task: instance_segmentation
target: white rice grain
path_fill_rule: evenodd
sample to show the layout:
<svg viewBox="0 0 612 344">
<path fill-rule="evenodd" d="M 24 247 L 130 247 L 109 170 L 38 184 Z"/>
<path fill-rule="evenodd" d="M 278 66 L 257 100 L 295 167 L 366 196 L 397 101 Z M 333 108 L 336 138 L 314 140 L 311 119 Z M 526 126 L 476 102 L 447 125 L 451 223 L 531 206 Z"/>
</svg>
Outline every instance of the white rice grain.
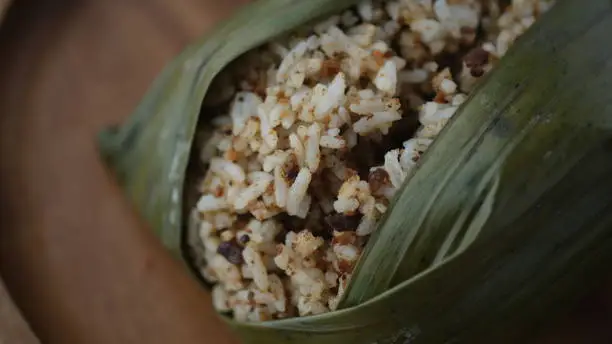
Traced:
<svg viewBox="0 0 612 344">
<path fill-rule="evenodd" d="M 251 245 L 248 245 L 243 251 L 243 258 L 245 262 L 251 270 L 253 274 L 253 280 L 259 290 L 263 291 L 267 291 L 269 287 L 268 275 L 266 271 L 266 268 L 261 257 L 259 253 L 253 249 Z"/>
<path fill-rule="evenodd" d="M 296 215 L 299 211 L 299 207 L 303 200 L 305 196 L 312 177 L 311 171 L 307 168 L 301 168 L 294 182 L 291 186 L 288 193 L 287 204 L 287 213 L 290 215 Z"/>
<path fill-rule="evenodd" d="M 329 114 L 332 109 L 336 108 L 341 105 L 344 99 L 344 94 L 346 86 L 346 82 L 345 77 L 343 73 L 338 73 L 327 88 L 320 93 L 320 99 L 315 108 L 315 115 L 318 120 Z"/>
<path fill-rule="evenodd" d="M 239 135 L 246 125 L 248 119 L 253 116 L 257 116 L 257 108 L 262 102 L 260 98 L 255 94 L 251 92 L 238 92 L 234 98 L 234 101 L 230 109 L 230 113 L 229 114 L 232 120 L 233 129 L 232 130 L 234 135 Z"/>
<path fill-rule="evenodd" d="M 363 135 L 368 134 L 377 129 L 382 129 L 391 125 L 395 121 L 401 119 L 401 115 L 399 113 L 391 111 L 384 111 L 382 112 L 375 112 L 372 116 L 368 117 L 364 117 L 360 119 L 354 124 L 353 128 L 356 133 Z"/>
<path fill-rule="evenodd" d="M 376 228 L 376 220 L 367 217 L 363 217 L 359 225 L 356 230 L 356 234 L 359 236 L 366 236 L 371 234 Z M 386 208 L 381 211 L 382 212 L 386 211 Z M 380 204 L 376 204 L 376 206 L 382 205 Z M 381 210 L 378 206 L 377 209 Z"/>
<path fill-rule="evenodd" d="M 399 162 L 399 149 L 394 149 L 385 154 L 384 163 L 384 167 L 386 171 L 389 175 L 392 185 L 396 188 L 400 187 L 406 175 L 401 166 Z"/>
<path fill-rule="evenodd" d="M 296 212 L 295 215 L 300 218 L 305 219 L 307 216 L 310 209 L 311 204 L 312 200 L 312 197 L 306 194 L 300 203 Z"/>
<path fill-rule="evenodd" d="M 274 193 L 276 204 L 280 207 L 285 207 L 287 202 L 289 186 L 285 179 L 283 171 L 281 166 L 276 166 L 274 172 Z"/>
<path fill-rule="evenodd" d="M 289 155 L 289 152 L 285 151 L 277 150 L 271 155 L 266 156 L 264 159 L 262 167 L 265 172 L 271 172 L 277 167 L 283 164 Z"/>
<path fill-rule="evenodd" d="M 346 147 L 346 143 L 344 139 L 336 136 L 332 136 L 326 135 L 321 137 L 320 142 L 320 146 L 322 147 L 334 149 L 341 149 Z"/>
<path fill-rule="evenodd" d="M 270 175 L 263 172 L 259 174 L 256 174 L 254 179 L 251 185 L 241 191 L 234 201 L 234 207 L 238 210 L 245 209 L 249 203 L 255 200 L 263 194 L 272 182 L 274 178 Z"/>
<path fill-rule="evenodd" d="M 387 60 L 378 72 L 374 80 L 374 83 L 379 90 L 386 93 L 391 95 L 395 94 L 396 90 L 397 80 L 397 68 L 393 60 Z"/>
<path fill-rule="evenodd" d="M 303 41 L 297 45 L 286 55 L 278 68 L 276 78 L 278 82 L 283 81 L 287 79 L 289 70 L 297 64 L 298 62 L 304 55 L 308 49 L 308 41 Z"/>
<path fill-rule="evenodd" d="M 231 180 L 237 183 L 241 184 L 245 182 L 246 175 L 242 167 L 236 164 L 226 160 L 219 158 L 213 158 L 210 162 L 210 170 L 218 175 L 227 176 Z"/>
<path fill-rule="evenodd" d="M 359 206 L 359 202 L 357 199 L 353 198 L 343 198 L 345 199 L 340 199 L 334 202 L 333 207 L 334 205 L 334 210 L 339 213 L 351 213 L 355 211 Z"/>
<path fill-rule="evenodd" d="M 361 18 L 363 20 L 368 22 L 373 20 L 373 9 L 372 0 L 362 0 L 357 6 L 357 11 Z"/>
<path fill-rule="evenodd" d="M 274 221 L 270 220 L 264 221 L 262 222 L 254 219 L 250 221 L 247 227 L 251 232 L 250 238 L 253 242 L 258 244 L 267 243 L 273 242 L 275 237 L 281 230 L 280 226 L 277 225 Z"/>
<path fill-rule="evenodd" d="M 231 310 L 229 306 L 229 296 L 227 292 L 223 287 L 223 286 L 218 284 L 213 287 L 212 291 L 212 295 L 213 305 L 217 311 L 222 312 L 227 312 Z"/>
<path fill-rule="evenodd" d="M 311 173 L 315 173 L 317 171 L 320 161 L 320 150 L 319 148 L 321 136 L 321 132 L 322 128 L 318 123 L 313 123 L 308 130 L 308 137 L 306 143 L 305 161 Z"/>
<path fill-rule="evenodd" d="M 214 196 L 209 194 L 204 194 L 206 195 L 202 195 L 197 203 L 196 208 L 201 212 L 208 212 L 222 210 L 227 208 L 228 206 L 227 202 L 222 198 L 218 198 Z"/>
<path fill-rule="evenodd" d="M 280 278 L 276 275 L 271 274 L 268 277 L 270 287 L 270 291 L 274 297 L 273 305 L 278 312 L 285 312 L 287 309 L 287 302 L 284 287 L 282 282 Z"/>
<path fill-rule="evenodd" d="M 296 236 L 294 244 L 294 251 L 302 257 L 306 257 L 311 255 L 324 244 L 323 239 L 319 237 L 315 237 L 310 231 L 306 230 L 301 230 Z"/>
<path fill-rule="evenodd" d="M 355 103 L 350 105 L 350 110 L 356 114 L 365 115 L 369 115 L 375 112 L 380 112 L 385 110 L 385 105 L 382 99 L 362 99 L 359 103 Z"/>
<path fill-rule="evenodd" d="M 220 255 L 215 255 L 213 259 L 208 262 L 215 274 L 224 285 L 227 291 L 236 291 L 241 290 L 244 286 L 240 272 L 237 266 L 230 263 L 223 257 Z"/>
<path fill-rule="evenodd" d="M 300 139 L 297 134 L 293 133 L 289 136 L 290 147 L 292 148 L 294 154 L 297 159 L 300 166 L 304 166 L 306 162 L 306 151 L 304 145 Z"/>
</svg>

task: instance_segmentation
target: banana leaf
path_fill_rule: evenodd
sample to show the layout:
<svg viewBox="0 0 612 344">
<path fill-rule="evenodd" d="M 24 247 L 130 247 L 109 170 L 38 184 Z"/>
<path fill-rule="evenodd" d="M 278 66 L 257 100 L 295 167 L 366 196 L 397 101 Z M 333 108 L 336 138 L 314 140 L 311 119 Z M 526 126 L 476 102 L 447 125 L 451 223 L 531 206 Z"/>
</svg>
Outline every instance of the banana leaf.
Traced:
<svg viewBox="0 0 612 344">
<path fill-rule="evenodd" d="M 241 323 L 225 318 L 245 343 L 447 343 L 512 342 L 568 305 L 599 281 L 612 257 L 612 80 L 612 45 L 607 44 L 612 27 L 612 0 L 561 0 L 519 39 L 504 58 L 469 97 L 405 183 L 366 248 L 338 311 L 321 315 L 258 323 Z M 355 4 L 358 0 L 263 0 L 246 7 L 232 19 L 182 53 L 161 74 L 131 118 L 123 126 L 102 132 L 99 141 L 101 154 L 116 173 L 119 182 L 169 250 L 189 266 L 185 250 L 184 184 L 196 125 L 208 117 L 201 110 L 202 101 L 217 73 L 241 54 L 273 38 Z"/>
</svg>

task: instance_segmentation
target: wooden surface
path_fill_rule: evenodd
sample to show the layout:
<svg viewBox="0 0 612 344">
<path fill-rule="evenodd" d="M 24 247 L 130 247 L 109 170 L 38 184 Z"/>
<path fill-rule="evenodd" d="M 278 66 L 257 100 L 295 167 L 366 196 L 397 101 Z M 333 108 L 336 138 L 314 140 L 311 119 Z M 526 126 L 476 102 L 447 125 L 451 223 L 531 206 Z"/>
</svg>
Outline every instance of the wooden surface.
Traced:
<svg viewBox="0 0 612 344">
<path fill-rule="evenodd" d="M 43 343 L 234 343 L 233 339 L 212 313 L 208 296 L 181 268 L 167 257 L 146 228 L 135 217 L 99 160 L 93 138 L 103 126 L 123 121 L 131 112 L 161 68 L 188 43 L 208 29 L 242 1 L 186 0 L 19 0 L 9 13 L 0 33 L 0 219 L 0 271 L 11 294 Z M 21 343 L 28 339 L 21 337 L 7 339 L 6 343 Z"/>
<path fill-rule="evenodd" d="M 0 344 L 20 343 L 21 344 L 39 344 L 38 340 L 23 317 L 11 298 L 1 278 L 0 279 Z M 8 9 L 12 2 L 11 0 L 0 0 L 0 28 L 4 20 L 4 17 Z"/>
<path fill-rule="evenodd" d="M 94 135 L 103 126 L 120 122 L 128 116 L 162 66 L 187 44 L 229 13 L 232 8 L 244 0 L 107 0 L 19 0 L 0 33 L 0 194 L 0 270 L 12 295 L 41 340 L 46 343 L 234 343 L 233 339 L 211 314 L 208 297 L 169 260 L 144 226 L 135 217 L 99 160 L 94 145 Z M 573 315 L 547 330 L 537 343 L 610 343 L 610 313 L 604 298 L 597 296 L 585 302 Z M 0 344 L 37 342 L 0 289 Z"/>
<path fill-rule="evenodd" d="M 13 343 L 26 344 L 38 344 L 39 342 L 15 305 L 12 301 L 2 281 L 0 279 L 0 344 L 9 344 Z"/>
<path fill-rule="evenodd" d="M 7 10 L 12 2 L 12 0 L 0 0 L 0 23 L 1 23 Z"/>
</svg>

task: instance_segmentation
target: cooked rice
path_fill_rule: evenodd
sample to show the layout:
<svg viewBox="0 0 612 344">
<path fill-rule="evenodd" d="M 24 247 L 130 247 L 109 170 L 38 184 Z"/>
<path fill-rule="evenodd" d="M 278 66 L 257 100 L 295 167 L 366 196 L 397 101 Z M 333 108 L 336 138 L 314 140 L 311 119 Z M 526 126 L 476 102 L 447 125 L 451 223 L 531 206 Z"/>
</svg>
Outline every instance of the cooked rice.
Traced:
<svg viewBox="0 0 612 344">
<path fill-rule="evenodd" d="M 396 191 L 475 85 L 507 51 L 509 47 L 552 3 L 544 0 L 515 0 L 504 10 L 495 0 L 397 0 L 393 1 L 364 1 L 354 8 L 317 24 L 309 37 L 291 37 L 274 42 L 245 56 L 246 61 L 235 72 L 240 81 L 232 84 L 223 79 L 228 90 L 216 89 L 214 95 L 234 94 L 225 114 L 214 120 L 215 130 L 202 145 L 200 157 L 210 167 L 198 186 L 201 195 L 193 211 L 199 240 L 193 245 L 201 250 L 201 272 L 205 279 L 215 284 L 212 292 L 214 305 L 220 312 L 230 312 L 238 321 L 260 321 L 318 314 L 335 310 L 367 240 Z M 403 134 L 403 142 L 390 143 L 385 137 Z M 420 123 L 418 130 L 410 129 L 410 118 Z M 386 147 L 379 153 L 372 147 Z"/>
</svg>

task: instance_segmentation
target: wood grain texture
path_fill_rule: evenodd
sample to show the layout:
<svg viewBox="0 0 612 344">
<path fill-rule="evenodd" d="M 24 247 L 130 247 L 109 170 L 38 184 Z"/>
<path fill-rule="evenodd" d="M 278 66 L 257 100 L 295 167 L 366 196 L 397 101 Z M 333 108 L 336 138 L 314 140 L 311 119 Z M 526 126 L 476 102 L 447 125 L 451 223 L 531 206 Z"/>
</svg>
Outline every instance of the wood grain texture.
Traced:
<svg viewBox="0 0 612 344">
<path fill-rule="evenodd" d="M 5 14 L 10 6 L 12 2 L 12 0 L 0 0 L 0 23 L 1 23 L 3 19 Z"/>
<path fill-rule="evenodd" d="M 23 344 L 38 344 L 39 342 L 19 310 L 14 303 L 7 290 L 1 278 L 0 279 L 0 344 L 20 343 Z M 0 0 L 0 28 L 1 28 L 6 13 L 12 3 L 12 0 Z"/>
<path fill-rule="evenodd" d="M 0 344 L 10 344 L 14 343 L 25 344 L 38 344 L 40 343 L 30 328 L 13 302 L 4 285 L 0 279 Z"/>
<path fill-rule="evenodd" d="M 109 174 L 98 159 L 93 136 L 104 126 L 123 121 L 131 112 L 161 68 L 187 44 L 229 13 L 240 1 L 179 0 L 173 1 L 102 0 L 98 1 L 20 0 L 9 14 L 0 34 L 0 155 L 0 214 L 2 228 L 0 232 L 0 270 L 10 292 L 39 337 L 46 343 L 232 343 L 233 339 L 212 312 L 209 297 L 166 253 L 144 225 L 136 218 Z"/>
<path fill-rule="evenodd" d="M 98 158 L 93 137 L 103 126 L 123 121 L 135 107 L 158 72 L 183 47 L 230 13 L 233 8 L 246 0 L 42 0 L 20 0 L 6 18 L 6 24 L 0 32 L 0 217 L 0 270 L 12 295 L 38 336 L 46 343 L 182 343 L 236 343 L 213 314 L 208 296 L 169 257 L 137 217 Z M 571 316 L 549 328 L 538 337 L 537 343 L 611 343 L 609 307 L 606 289 L 602 296 L 595 297 Z M 9 332 L 0 327 L 6 343 L 26 343 L 33 338 L 22 322 L 17 331 Z M 1 316 L 0 324 L 9 324 L 13 321 Z M 7 298 L 0 293 L 0 310 Z M 11 307 L 15 324 L 20 319 Z"/>
</svg>

